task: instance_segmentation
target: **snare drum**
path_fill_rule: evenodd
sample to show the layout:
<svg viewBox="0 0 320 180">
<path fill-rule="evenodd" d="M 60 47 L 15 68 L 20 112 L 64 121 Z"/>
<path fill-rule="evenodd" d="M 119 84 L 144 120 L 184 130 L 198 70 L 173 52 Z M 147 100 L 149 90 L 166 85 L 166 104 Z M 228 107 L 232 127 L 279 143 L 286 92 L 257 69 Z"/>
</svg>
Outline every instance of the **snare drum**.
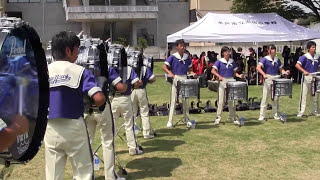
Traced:
<svg viewBox="0 0 320 180">
<path fill-rule="evenodd" d="M 182 80 L 178 81 L 178 88 L 177 93 L 178 91 L 178 97 L 180 98 L 193 97 L 197 97 L 199 92 L 199 85 L 197 80 L 195 79 L 185 79 L 187 80 Z"/>
<path fill-rule="evenodd" d="M 272 100 L 274 100 L 274 96 L 290 96 L 288 97 L 292 98 L 292 80 L 288 79 L 275 79 L 274 81 L 273 79 L 273 84 L 271 85 L 272 95 Z"/>
<path fill-rule="evenodd" d="M 226 95 L 226 100 L 243 100 L 248 99 L 248 88 L 247 83 L 243 82 L 235 81 L 231 81 L 233 82 L 227 82 Z"/>
<path fill-rule="evenodd" d="M 207 83 L 208 81 L 208 89 L 211 91 L 218 92 L 219 84 L 219 82 L 217 81 L 208 80 Z"/>
<path fill-rule="evenodd" d="M 318 76 L 316 76 L 312 78 L 312 96 L 315 96 L 316 93 L 320 93 L 320 77 Z"/>
</svg>

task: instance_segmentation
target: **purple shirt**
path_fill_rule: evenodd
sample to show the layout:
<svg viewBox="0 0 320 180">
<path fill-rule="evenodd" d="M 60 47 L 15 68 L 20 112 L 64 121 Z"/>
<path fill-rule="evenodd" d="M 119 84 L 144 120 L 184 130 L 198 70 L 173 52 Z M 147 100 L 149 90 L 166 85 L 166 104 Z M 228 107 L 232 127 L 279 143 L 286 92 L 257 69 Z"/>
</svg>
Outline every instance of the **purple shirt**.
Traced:
<svg viewBox="0 0 320 180">
<path fill-rule="evenodd" d="M 49 119 L 63 118 L 72 119 L 77 119 L 82 116 L 83 116 L 84 112 L 84 105 L 83 98 L 84 94 L 89 95 L 91 94 L 88 92 L 98 88 L 98 85 L 94 76 L 91 71 L 85 69 L 82 75 L 80 84 L 78 88 L 74 89 L 75 88 L 70 88 L 66 86 L 51 87 L 50 92 Z M 100 90 L 94 92 L 91 96 L 93 96 L 93 95 Z"/>
<path fill-rule="evenodd" d="M 271 75 L 278 75 L 279 73 L 279 68 L 282 68 L 282 64 L 280 60 L 278 58 L 278 61 L 272 65 L 272 62 L 267 59 L 264 56 L 264 59 L 263 57 L 259 63 L 262 67 L 263 68 L 265 73 Z"/>
<path fill-rule="evenodd" d="M 154 76 L 152 72 L 149 68 L 146 68 L 146 73 L 142 80 L 143 84 L 142 88 L 145 88 L 148 82 L 154 78 Z"/>
<path fill-rule="evenodd" d="M 131 93 L 132 85 L 138 81 L 139 80 L 137 76 L 137 75 L 133 69 L 132 68 L 130 78 L 126 81 L 127 87 L 127 89 L 125 93 L 123 94 L 126 95 L 131 95 Z M 109 67 L 109 80 L 112 84 L 114 86 L 122 80 L 118 73 L 116 71 L 113 67 Z"/>
<path fill-rule="evenodd" d="M 314 64 L 312 64 L 312 60 L 310 60 L 305 56 L 303 55 L 302 57 L 301 55 L 297 63 L 299 63 L 302 67 L 304 69 L 308 72 L 311 73 L 317 72 L 318 70 L 319 63 L 318 62 L 314 62 Z"/>
<path fill-rule="evenodd" d="M 232 62 L 228 67 L 227 69 L 226 65 L 228 64 L 222 62 L 219 60 L 217 60 L 214 65 L 213 68 L 214 68 L 219 72 L 217 73 L 223 77 L 227 78 L 234 77 L 234 70 L 235 72 L 237 68 L 236 65 L 235 61 Z"/>
<path fill-rule="evenodd" d="M 183 62 L 184 61 L 179 61 L 174 55 L 170 55 L 166 60 L 164 63 L 168 66 L 169 66 L 171 70 L 174 75 L 186 75 L 190 67 L 191 69 L 192 65 L 190 58 L 188 56 L 187 59 Z"/>
</svg>

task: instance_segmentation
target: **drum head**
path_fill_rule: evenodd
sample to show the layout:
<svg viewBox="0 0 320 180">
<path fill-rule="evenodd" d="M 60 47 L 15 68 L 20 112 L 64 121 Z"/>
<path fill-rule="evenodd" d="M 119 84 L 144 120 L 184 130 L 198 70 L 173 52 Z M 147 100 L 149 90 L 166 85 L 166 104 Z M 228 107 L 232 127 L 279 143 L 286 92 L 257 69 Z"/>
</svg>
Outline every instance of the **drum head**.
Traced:
<svg viewBox="0 0 320 180">
<path fill-rule="evenodd" d="M 11 121 L 14 116 L 19 114 L 25 116 L 29 122 L 29 132 L 25 134 L 18 136 L 15 143 L 9 148 L 9 152 L 12 156 L 10 161 L 12 160 L 24 162 L 31 160 L 37 153 L 42 143 L 46 127 L 49 102 L 49 88 L 46 58 L 40 39 L 35 30 L 28 25 L 22 24 L 17 27 L 0 33 L 0 89 L 0 118 L 9 126 L 11 125 Z"/>
</svg>

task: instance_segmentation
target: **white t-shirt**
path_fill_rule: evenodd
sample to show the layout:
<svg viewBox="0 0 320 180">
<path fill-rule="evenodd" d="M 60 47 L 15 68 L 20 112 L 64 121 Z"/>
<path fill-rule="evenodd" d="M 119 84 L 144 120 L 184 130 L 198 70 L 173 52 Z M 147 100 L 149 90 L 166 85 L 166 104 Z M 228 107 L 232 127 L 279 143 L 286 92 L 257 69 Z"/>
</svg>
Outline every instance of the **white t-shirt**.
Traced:
<svg viewBox="0 0 320 180">
<path fill-rule="evenodd" d="M 1 131 L 5 128 L 7 127 L 6 123 L 0 118 L 0 131 Z"/>
</svg>

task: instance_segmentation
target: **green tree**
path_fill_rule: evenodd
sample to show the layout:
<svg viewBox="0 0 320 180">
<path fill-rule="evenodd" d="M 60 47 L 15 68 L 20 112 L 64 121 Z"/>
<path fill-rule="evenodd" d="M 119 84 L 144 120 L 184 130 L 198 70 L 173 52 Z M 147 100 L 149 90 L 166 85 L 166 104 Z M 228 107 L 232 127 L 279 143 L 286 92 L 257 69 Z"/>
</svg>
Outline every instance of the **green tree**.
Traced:
<svg viewBox="0 0 320 180">
<path fill-rule="evenodd" d="M 320 0 L 290 0 L 296 2 L 297 2 L 303 5 L 312 11 L 313 15 L 315 16 L 317 21 L 320 21 Z"/>
<path fill-rule="evenodd" d="M 118 44 L 125 46 L 128 46 L 126 38 L 122 37 L 118 37 L 116 41 L 113 41 L 113 43 Z"/>
<path fill-rule="evenodd" d="M 293 5 L 289 5 L 287 0 L 277 0 L 273 1 L 269 0 L 233 0 L 233 4 L 230 10 L 234 13 L 268 13 L 273 12 L 277 13 L 281 16 L 291 21 L 295 20 L 293 19 L 303 18 L 307 15 L 306 14 L 300 7 Z"/>
<path fill-rule="evenodd" d="M 147 40 L 143 37 L 139 37 L 138 40 L 137 45 L 137 49 L 139 49 L 143 54 L 144 49 L 147 48 L 148 44 Z"/>
</svg>

